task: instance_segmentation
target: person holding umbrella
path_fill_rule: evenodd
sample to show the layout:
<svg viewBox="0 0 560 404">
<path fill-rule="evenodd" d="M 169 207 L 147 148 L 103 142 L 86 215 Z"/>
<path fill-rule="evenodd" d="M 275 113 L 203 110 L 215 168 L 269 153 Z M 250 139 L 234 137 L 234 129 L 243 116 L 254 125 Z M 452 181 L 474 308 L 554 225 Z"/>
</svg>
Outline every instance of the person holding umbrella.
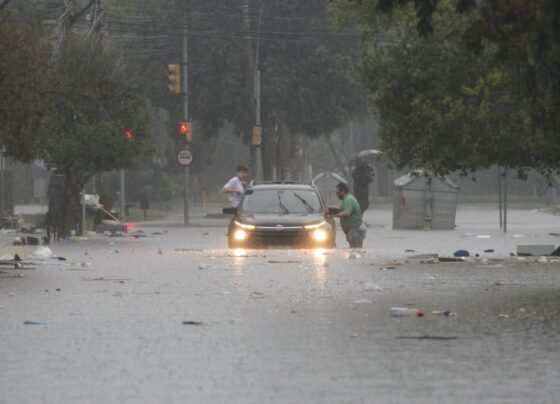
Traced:
<svg viewBox="0 0 560 404">
<path fill-rule="evenodd" d="M 374 171 L 365 158 L 356 158 L 356 167 L 351 173 L 353 180 L 353 187 L 354 195 L 358 201 L 360 208 L 362 217 L 365 212 L 369 207 L 369 184 L 374 180 Z"/>
</svg>

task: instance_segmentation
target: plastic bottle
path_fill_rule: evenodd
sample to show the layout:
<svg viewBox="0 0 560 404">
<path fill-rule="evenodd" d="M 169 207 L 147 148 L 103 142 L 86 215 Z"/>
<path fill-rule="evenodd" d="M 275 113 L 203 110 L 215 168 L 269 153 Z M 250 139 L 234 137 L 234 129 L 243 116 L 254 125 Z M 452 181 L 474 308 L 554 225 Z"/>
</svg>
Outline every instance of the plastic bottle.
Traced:
<svg viewBox="0 0 560 404">
<path fill-rule="evenodd" d="M 400 307 L 392 307 L 391 310 L 391 316 L 394 317 L 423 317 L 424 313 L 423 312 L 419 310 L 414 308 Z"/>
<path fill-rule="evenodd" d="M 432 314 L 434 315 L 438 315 L 448 317 L 452 317 L 456 316 L 456 313 L 452 312 L 449 310 L 444 310 L 442 311 L 433 311 Z"/>
</svg>

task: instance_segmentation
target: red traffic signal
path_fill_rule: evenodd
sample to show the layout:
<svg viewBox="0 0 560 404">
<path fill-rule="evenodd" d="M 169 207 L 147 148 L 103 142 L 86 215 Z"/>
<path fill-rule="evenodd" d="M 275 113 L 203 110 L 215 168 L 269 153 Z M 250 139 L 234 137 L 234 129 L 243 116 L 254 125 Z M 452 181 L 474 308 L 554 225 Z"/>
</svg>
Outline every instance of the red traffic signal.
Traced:
<svg viewBox="0 0 560 404">
<path fill-rule="evenodd" d="M 127 129 L 126 131 L 125 129 L 124 135 L 126 139 L 130 140 L 134 137 L 134 133 L 132 129 Z"/>
<path fill-rule="evenodd" d="M 191 132 L 191 123 L 186 121 L 184 122 L 180 122 L 178 126 L 178 130 L 179 134 L 184 135 L 189 135 Z"/>
</svg>

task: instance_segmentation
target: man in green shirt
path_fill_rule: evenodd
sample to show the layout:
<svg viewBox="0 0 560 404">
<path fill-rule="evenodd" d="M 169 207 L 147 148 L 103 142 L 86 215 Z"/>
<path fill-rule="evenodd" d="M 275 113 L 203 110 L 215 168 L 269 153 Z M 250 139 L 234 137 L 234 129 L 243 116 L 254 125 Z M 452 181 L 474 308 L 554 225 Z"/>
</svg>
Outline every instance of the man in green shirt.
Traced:
<svg viewBox="0 0 560 404">
<path fill-rule="evenodd" d="M 363 240 L 365 237 L 365 233 L 363 223 L 361 218 L 362 214 L 358 201 L 349 191 L 348 186 L 344 183 L 339 183 L 336 187 L 336 193 L 338 198 L 342 201 L 339 213 L 334 216 L 339 217 L 342 230 L 346 233 L 346 238 L 350 245 L 350 248 L 363 248 Z"/>
</svg>

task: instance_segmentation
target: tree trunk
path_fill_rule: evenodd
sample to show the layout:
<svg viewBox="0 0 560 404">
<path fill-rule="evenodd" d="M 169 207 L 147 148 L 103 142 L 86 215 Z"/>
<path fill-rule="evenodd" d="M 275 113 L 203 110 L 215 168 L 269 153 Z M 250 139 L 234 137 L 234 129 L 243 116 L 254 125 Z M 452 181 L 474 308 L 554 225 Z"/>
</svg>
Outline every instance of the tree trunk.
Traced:
<svg viewBox="0 0 560 404">
<path fill-rule="evenodd" d="M 59 223 L 54 223 L 54 225 L 57 230 L 56 238 L 65 238 L 70 236 L 73 230 L 77 232 L 80 223 L 81 201 L 81 193 L 89 178 L 82 177 L 74 173 L 71 169 L 64 170 L 64 183 L 62 188 L 61 209 L 61 214 L 55 219 Z"/>
<path fill-rule="evenodd" d="M 75 198 L 73 187 L 73 174 L 71 170 L 65 170 L 64 175 L 64 189 L 63 193 L 62 218 L 62 222 L 59 228 L 60 230 L 60 236 L 63 238 L 69 237 L 76 223 L 74 219 L 75 215 L 76 204 L 74 200 Z"/>
</svg>

